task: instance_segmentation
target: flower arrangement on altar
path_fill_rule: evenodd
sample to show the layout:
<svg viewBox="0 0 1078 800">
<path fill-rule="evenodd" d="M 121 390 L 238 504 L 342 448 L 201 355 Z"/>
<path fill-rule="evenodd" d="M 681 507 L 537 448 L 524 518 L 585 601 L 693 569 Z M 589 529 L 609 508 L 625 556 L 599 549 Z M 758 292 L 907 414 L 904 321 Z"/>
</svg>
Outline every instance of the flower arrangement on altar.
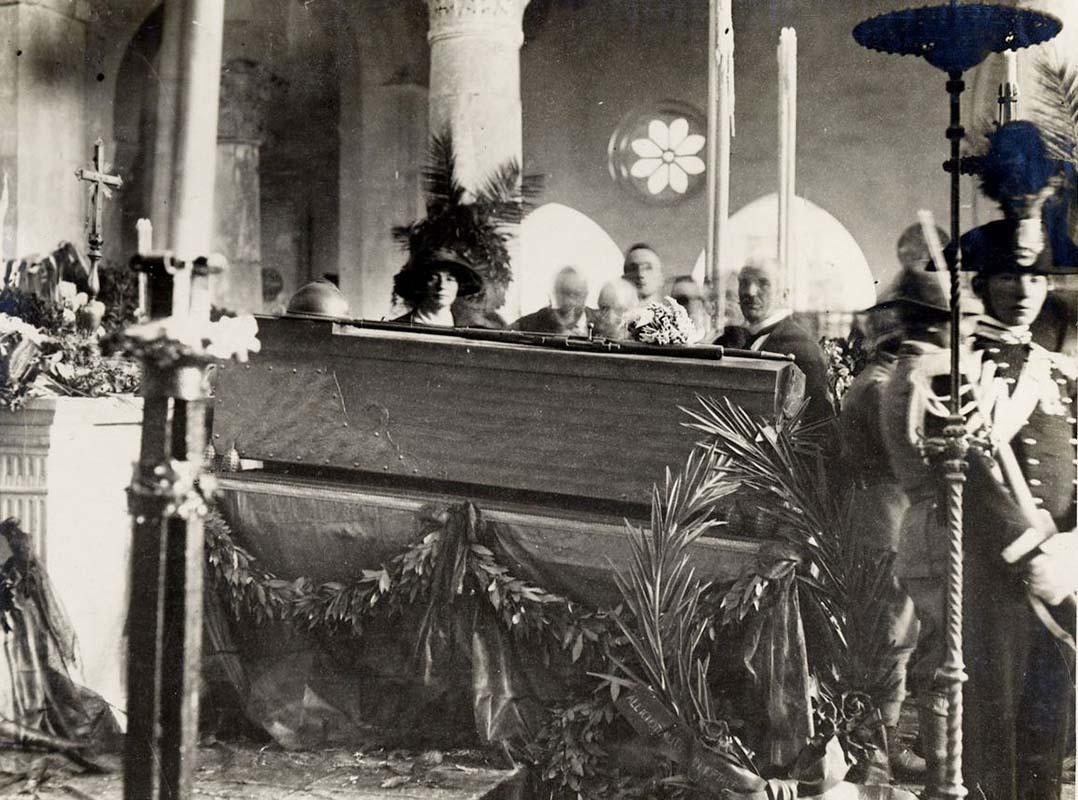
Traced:
<svg viewBox="0 0 1078 800">
<path fill-rule="evenodd" d="M 628 331 L 632 338 L 643 343 L 661 345 L 673 345 L 686 344 L 695 340 L 697 333 L 695 326 L 686 309 L 668 295 L 663 300 L 649 303 L 642 307 L 628 323 Z"/>
<path fill-rule="evenodd" d="M 140 382 L 138 364 L 125 358 L 111 357 L 102 353 L 99 340 L 112 330 L 128 323 L 134 316 L 133 291 L 125 277 L 109 274 L 120 270 L 103 270 L 102 296 L 108 303 L 102 319 L 101 301 L 93 301 L 72 282 L 60 280 L 53 290 L 42 295 L 10 287 L 0 290 L 0 407 L 16 410 L 31 398 L 65 396 L 96 397 L 137 392 Z"/>
</svg>

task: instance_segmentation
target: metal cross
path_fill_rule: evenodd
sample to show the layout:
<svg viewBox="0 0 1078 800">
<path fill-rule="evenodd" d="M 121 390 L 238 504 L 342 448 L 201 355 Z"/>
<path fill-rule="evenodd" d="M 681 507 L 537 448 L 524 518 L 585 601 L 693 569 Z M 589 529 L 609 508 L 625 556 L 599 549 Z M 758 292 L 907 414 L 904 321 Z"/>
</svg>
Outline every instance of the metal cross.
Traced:
<svg viewBox="0 0 1078 800">
<path fill-rule="evenodd" d="M 81 168 L 75 171 L 77 179 L 91 183 L 91 194 L 90 203 L 91 207 L 90 228 L 88 238 L 88 258 L 90 262 L 89 291 L 92 300 L 99 290 L 99 284 L 97 266 L 102 257 L 103 235 L 103 212 L 104 200 L 111 197 L 111 189 L 120 189 L 124 183 L 119 176 L 108 174 L 109 165 L 104 162 L 104 141 L 99 137 L 94 143 L 93 165 L 91 169 Z"/>
</svg>

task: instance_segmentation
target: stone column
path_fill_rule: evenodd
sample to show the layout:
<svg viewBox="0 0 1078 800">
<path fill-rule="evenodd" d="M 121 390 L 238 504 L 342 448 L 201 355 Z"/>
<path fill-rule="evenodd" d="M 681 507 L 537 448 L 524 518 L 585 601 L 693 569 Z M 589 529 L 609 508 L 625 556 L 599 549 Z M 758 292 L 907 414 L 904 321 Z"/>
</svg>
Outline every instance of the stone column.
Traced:
<svg viewBox="0 0 1078 800">
<path fill-rule="evenodd" d="M 466 187 L 473 187 L 487 178 L 494 169 L 511 159 L 522 161 L 522 141 L 519 49 L 523 42 L 522 17 L 528 0 L 428 0 L 430 27 L 428 38 L 431 49 L 429 103 L 430 130 L 433 135 L 450 129 L 456 146 L 458 176 Z"/>
<path fill-rule="evenodd" d="M 90 5 L 63 0 L 7 0 L 0 4 L 0 178 L 8 176 L 9 204 L 2 231 L 3 255 L 8 258 L 52 251 L 63 238 L 85 247 L 85 216 L 87 191 L 77 183 L 73 172 L 90 161 L 94 137 L 86 131 L 83 101 L 87 27 Z M 111 143 L 106 142 L 106 155 L 112 155 Z"/>
<path fill-rule="evenodd" d="M 247 59 L 233 59 L 223 66 L 221 76 L 215 196 L 213 250 L 227 256 L 230 268 L 222 274 L 213 289 L 213 304 L 229 310 L 256 312 L 263 309 L 260 192 L 260 149 L 265 137 L 266 112 L 278 79 L 261 66 Z"/>
</svg>

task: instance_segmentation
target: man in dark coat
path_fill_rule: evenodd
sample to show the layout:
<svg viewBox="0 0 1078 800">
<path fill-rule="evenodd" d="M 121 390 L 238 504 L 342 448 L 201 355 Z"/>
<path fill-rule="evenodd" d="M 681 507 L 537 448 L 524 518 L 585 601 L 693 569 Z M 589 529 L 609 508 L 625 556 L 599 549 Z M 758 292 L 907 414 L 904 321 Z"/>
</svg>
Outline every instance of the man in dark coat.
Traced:
<svg viewBox="0 0 1078 800">
<path fill-rule="evenodd" d="M 738 276 L 739 303 L 747 325 L 729 327 L 714 343 L 726 347 L 764 351 L 792 355 L 796 364 L 805 375 L 805 396 L 808 404 L 805 415 L 806 422 L 815 422 L 832 418 L 834 414 L 829 397 L 826 362 L 822 349 L 807 331 L 792 319 L 792 312 L 785 304 L 785 294 L 780 287 L 781 281 L 776 260 L 771 259 L 751 262 L 743 267 Z"/>
<path fill-rule="evenodd" d="M 593 309 L 586 307 L 588 288 L 586 280 L 575 267 L 567 266 L 559 271 L 555 279 L 553 290 L 553 304 L 522 317 L 512 324 L 511 329 L 539 333 L 587 336 L 591 328 L 598 323 L 597 312 Z"/>
</svg>

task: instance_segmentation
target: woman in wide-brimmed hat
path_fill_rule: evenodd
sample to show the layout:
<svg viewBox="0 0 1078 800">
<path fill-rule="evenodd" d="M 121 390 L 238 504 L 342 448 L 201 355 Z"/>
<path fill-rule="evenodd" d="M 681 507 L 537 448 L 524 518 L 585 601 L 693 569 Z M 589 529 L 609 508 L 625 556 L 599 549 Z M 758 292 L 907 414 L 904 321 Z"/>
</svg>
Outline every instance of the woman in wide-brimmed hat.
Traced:
<svg viewBox="0 0 1078 800">
<path fill-rule="evenodd" d="M 455 324 L 452 306 L 456 298 L 473 295 L 482 289 L 482 279 L 479 274 L 465 258 L 449 250 L 441 249 L 415 255 L 394 278 L 394 294 L 411 307 L 410 311 L 393 321 L 410 324 L 451 327 Z"/>
</svg>

